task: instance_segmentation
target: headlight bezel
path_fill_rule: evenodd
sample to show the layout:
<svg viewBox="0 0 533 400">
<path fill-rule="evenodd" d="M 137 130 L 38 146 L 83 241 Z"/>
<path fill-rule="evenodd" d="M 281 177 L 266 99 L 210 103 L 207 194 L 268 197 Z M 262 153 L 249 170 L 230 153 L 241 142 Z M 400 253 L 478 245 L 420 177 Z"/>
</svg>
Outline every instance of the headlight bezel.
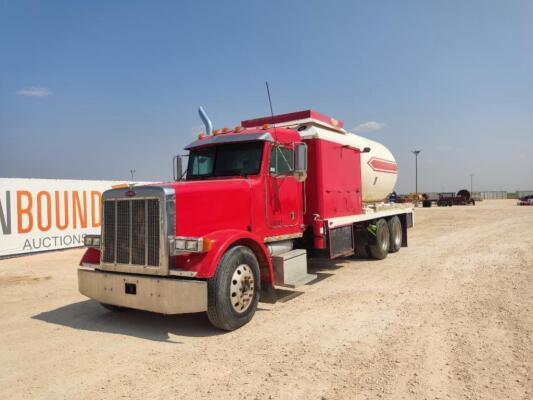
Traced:
<svg viewBox="0 0 533 400">
<path fill-rule="evenodd" d="M 101 235 L 85 235 L 84 238 L 84 246 L 86 247 L 99 249 L 101 245 Z"/>
<path fill-rule="evenodd" d="M 174 255 L 180 255 L 190 253 L 203 253 L 209 251 L 211 242 L 210 240 L 202 237 L 188 237 L 178 236 L 174 238 L 174 243 L 173 247 Z"/>
</svg>

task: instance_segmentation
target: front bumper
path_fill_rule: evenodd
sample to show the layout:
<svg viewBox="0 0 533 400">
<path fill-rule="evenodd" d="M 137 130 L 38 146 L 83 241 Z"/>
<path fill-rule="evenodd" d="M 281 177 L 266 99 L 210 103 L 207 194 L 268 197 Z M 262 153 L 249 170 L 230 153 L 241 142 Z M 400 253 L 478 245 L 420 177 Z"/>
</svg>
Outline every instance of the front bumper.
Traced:
<svg viewBox="0 0 533 400">
<path fill-rule="evenodd" d="M 78 284 L 80 293 L 97 301 L 118 306 L 167 314 L 174 314 L 201 312 L 207 310 L 207 282 L 198 280 L 182 280 L 169 278 L 104 272 L 102 271 L 79 268 L 78 273 Z"/>
</svg>

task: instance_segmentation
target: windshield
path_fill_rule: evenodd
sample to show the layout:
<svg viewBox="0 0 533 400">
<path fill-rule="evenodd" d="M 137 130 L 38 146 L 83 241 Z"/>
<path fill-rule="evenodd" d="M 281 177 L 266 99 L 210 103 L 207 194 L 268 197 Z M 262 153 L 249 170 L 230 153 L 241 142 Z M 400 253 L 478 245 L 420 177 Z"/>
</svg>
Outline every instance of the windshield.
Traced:
<svg viewBox="0 0 533 400">
<path fill-rule="evenodd" d="M 247 143 L 236 143 L 224 144 L 203 148 L 191 150 L 189 157 L 187 176 L 187 180 L 213 177 L 254 175 L 259 174 L 262 155 L 263 142 L 249 142 Z"/>
</svg>

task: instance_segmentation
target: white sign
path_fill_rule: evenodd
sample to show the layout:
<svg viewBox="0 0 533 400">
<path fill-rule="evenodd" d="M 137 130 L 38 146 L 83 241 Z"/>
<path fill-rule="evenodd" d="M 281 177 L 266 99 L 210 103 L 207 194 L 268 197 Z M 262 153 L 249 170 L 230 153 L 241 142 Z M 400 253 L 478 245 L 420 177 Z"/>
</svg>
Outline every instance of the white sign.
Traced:
<svg viewBox="0 0 533 400">
<path fill-rule="evenodd" d="M 99 234 L 101 223 L 101 195 L 103 191 L 113 188 L 127 186 L 129 182 L 119 181 L 93 181 L 71 180 L 35 179 L 0 178 L 0 256 L 28 253 L 49 250 L 83 246 L 83 237 L 87 234 Z"/>
</svg>

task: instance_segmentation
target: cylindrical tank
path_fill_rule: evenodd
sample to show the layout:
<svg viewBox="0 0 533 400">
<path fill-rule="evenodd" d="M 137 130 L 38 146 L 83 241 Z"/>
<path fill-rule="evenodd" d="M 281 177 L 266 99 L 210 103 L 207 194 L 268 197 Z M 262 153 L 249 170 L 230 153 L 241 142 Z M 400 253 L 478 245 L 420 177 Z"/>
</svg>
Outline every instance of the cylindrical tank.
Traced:
<svg viewBox="0 0 533 400">
<path fill-rule="evenodd" d="M 370 152 L 361 152 L 362 201 L 365 203 L 379 202 L 384 200 L 394 189 L 397 179 L 397 165 L 394 157 L 390 151 L 382 144 L 352 133 L 346 133 L 344 137 L 351 146 L 361 149 L 369 148 Z"/>
</svg>

